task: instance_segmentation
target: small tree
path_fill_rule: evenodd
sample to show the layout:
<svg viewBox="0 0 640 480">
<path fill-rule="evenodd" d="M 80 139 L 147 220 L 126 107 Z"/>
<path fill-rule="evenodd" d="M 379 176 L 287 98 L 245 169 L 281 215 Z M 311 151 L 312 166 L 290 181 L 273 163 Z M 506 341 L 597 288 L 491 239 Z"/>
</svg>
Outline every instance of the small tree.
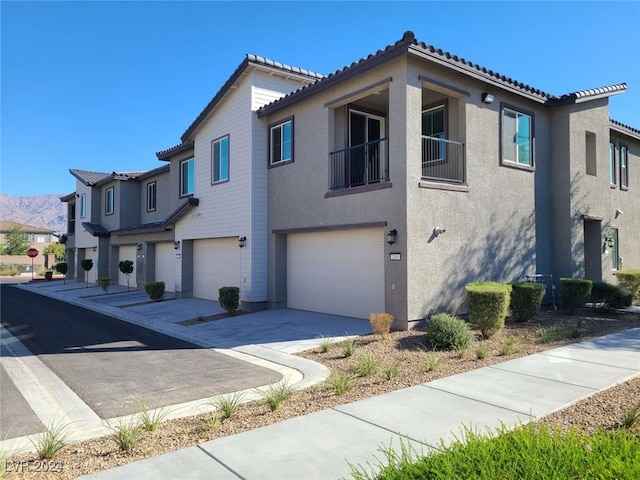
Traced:
<svg viewBox="0 0 640 480">
<path fill-rule="evenodd" d="M 66 276 L 68 269 L 68 264 L 63 262 L 64 263 L 59 263 L 54 266 L 54 268 L 56 271 L 64 276 L 63 283 L 66 284 Z"/>
<path fill-rule="evenodd" d="M 65 254 L 66 249 L 64 244 L 58 243 L 53 243 L 46 247 L 43 252 L 44 255 L 53 254 L 56 261 L 64 260 Z"/>
<path fill-rule="evenodd" d="M 85 259 L 81 261 L 81 266 L 85 273 L 86 286 L 88 289 L 88 273 L 93 267 L 93 260 L 91 259 Z"/>
<path fill-rule="evenodd" d="M 228 313 L 231 316 L 235 315 L 237 309 L 239 304 L 239 287 L 227 286 L 219 288 L 219 300 L 220 304 Z"/>
<path fill-rule="evenodd" d="M 127 291 L 130 291 L 129 286 L 130 276 L 133 272 L 134 270 L 134 266 L 133 261 L 129 260 L 124 260 L 119 262 L 119 268 L 120 272 L 126 275 L 127 283 Z"/>
<path fill-rule="evenodd" d="M 30 245 L 25 236 L 24 232 L 20 226 L 14 226 L 9 232 L 5 234 L 6 238 L 6 242 L 2 249 L 2 255 L 26 255 Z"/>
<path fill-rule="evenodd" d="M 111 284 L 111 278 L 109 277 L 102 277 L 104 278 L 100 278 L 99 281 L 101 287 L 105 293 L 106 294 L 108 294 L 108 289 Z"/>
</svg>

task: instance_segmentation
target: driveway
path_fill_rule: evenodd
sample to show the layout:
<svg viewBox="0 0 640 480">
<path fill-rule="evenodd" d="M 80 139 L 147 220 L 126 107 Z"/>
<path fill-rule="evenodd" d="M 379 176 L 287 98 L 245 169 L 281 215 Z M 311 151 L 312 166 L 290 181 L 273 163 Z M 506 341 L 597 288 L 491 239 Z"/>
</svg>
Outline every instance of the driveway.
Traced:
<svg viewBox="0 0 640 480">
<path fill-rule="evenodd" d="M 151 407 L 171 405 L 268 384 L 281 379 L 280 373 L 150 330 L 72 305 L 9 286 L 2 286 L 1 321 L 4 328 L 53 372 L 103 419 L 133 413 L 135 399 L 140 399 Z M 2 412 L 11 412 L 12 406 L 5 401 L 3 390 Z"/>
</svg>

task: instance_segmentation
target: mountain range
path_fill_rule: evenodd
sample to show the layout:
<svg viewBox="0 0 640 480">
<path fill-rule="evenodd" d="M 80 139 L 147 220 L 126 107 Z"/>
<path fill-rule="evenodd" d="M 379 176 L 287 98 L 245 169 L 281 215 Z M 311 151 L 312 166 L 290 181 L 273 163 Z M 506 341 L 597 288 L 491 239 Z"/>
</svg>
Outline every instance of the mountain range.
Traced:
<svg viewBox="0 0 640 480">
<path fill-rule="evenodd" d="M 0 217 L 4 220 L 11 221 L 32 226 L 50 229 L 58 234 L 66 232 L 67 212 L 67 204 L 60 201 L 60 197 L 64 194 L 47 194 L 31 196 L 11 196 L 4 194 L 0 194 Z"/>
</svg>

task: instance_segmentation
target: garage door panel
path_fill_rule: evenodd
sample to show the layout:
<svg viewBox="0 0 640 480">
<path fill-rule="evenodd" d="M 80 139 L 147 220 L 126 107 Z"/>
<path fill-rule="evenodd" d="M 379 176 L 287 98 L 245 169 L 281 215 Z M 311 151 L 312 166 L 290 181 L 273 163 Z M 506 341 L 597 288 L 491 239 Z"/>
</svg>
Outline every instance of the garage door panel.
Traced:
<svg viewBox="0 0 640 480">
<path fill-rule="evenodd" d="M 368 318 L 370 313 L 384 310 L 384 238 L 382 229 L 362 229 L 289 235 L 287 247 L 287 276 L 288 290 L 287 305 L 292 308 L 330 313 L 361 318 Z"/>
<path fill-rule="evenodd" d="M 175 291 L 176 263 L 176 252 L 172 243 L 160 243 L 155 245 L 155 281 L 161 281 L 165 282 L 165 291 L 170 292 Z"/>
<path fill-rule="evenodd" d="M 84 258 L 93 260 L 93 268 L 88 272 L 84 271 L 80 266 L 81 277 L 82 281 L 86 281 L 90 284 L 94 284 L 97 283 L 97 272 L 98 268 L 97 263 L 97 259 L 98 253 L 93 251 L 93 248 L 85 248 L 85 254 Z"/>
<path fill-rule="evenodd" d="M 240 251 L 236 237 L 229 238 L 198 240 L 194 241 L 193 291 L 194 297 L 218 300 L 218 291 L 221 286 L 240 286 Z"/>
<path fill-rule="evenodd" d="M 134 270 L 130 277 L 130 286 L 132 283 L 135 288 L 136 262 L 136 246 L 120 246 L 119 249 L 118 264 L 122 261 L 127 260 L 131 260 L 134 265 Z M 118 284 L 126 287 L 127 283 L 126 275 L 122 273 L 118 266 Z"/>
</svg>

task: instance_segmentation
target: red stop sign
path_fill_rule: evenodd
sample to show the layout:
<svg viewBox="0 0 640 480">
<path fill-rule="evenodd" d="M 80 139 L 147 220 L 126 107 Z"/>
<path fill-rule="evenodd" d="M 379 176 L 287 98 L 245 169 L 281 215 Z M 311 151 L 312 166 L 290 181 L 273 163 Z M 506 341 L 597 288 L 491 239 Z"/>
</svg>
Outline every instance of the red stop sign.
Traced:
<svg viewBox="0 0 640 480">
<path fill-rule="evenodd" d="M 31 248 L 27 251 L 27 255 L 31 258 L 35 258 L 38 254 L 39 253 L 37 249 L 33 248 Z"/>
</svg>

